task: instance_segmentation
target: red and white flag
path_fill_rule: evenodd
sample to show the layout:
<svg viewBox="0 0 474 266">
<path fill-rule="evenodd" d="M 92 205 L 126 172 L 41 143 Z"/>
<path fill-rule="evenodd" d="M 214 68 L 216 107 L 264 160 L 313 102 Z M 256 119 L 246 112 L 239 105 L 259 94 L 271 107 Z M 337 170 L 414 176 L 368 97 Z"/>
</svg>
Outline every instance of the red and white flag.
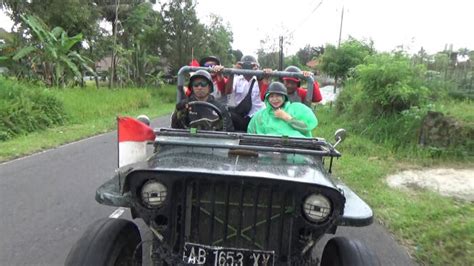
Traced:
<svg viewBox="0 0 474 266">
<path fill-rule="evenodd" d="M 199 62 L 195 59 L 193 59 L 189 64 L 189 66 L 194 67 L 199 67 L 200 66 Z"/>
<path fill-rule="evenodd" d="M 129 117 L 117 117 L 118 127 L 118 147 L 119 167 L 146 159 L 146 145 L 148 141 L 152 141 L 155 139 L 155 135 L 151 127 L 140 121 L 136 119 Z"/>
</svg>

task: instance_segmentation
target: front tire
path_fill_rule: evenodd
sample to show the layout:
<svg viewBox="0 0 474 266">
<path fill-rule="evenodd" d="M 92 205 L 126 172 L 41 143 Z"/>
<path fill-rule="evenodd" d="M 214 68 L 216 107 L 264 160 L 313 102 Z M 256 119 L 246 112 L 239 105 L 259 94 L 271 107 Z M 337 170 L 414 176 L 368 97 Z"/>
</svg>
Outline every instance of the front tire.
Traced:
<svg viewBox="0 0 474 266">
<path fill-rule="evenodd" d="M 141 265 L 142 254 L 140 233 L 138 227 L 131 221 L 120 219 L 105 218 L 97 221 L 90 225 L 83 235 L 72 248 L 65 261 L 65 265 L 112 265 L 116 266 L 123 265 Z"/>
<path fill-rule="evenodd" d="M 366 245 L 359 241 L 342 237 L 334 237 L 329 240 L 324 248 L 321 259 L 321 266 L 370 266 L 381 265 L 377 257 Z"/>
</svg>

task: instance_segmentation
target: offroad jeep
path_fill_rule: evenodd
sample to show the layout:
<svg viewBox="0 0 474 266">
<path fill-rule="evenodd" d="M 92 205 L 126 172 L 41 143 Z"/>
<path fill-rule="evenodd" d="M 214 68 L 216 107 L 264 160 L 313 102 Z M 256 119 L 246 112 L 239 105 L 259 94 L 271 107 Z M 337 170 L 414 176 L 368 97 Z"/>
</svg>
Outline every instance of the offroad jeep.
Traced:
<svg viewBox="0 0 474 266">
<path fill-rule="evenodd" d="M 319 239 L 326 234 L 334 234 L 338 226 L 366 226 L 372 224 L 373 214 L 369 206 L 345 185 L 330 178 L 334 158 L 342 156 L 335 148 L 344 138 L 345 130 L 338 130 L 335 135 L 337 142 L 333 145 L 321 138 L 300 138 L 265 136 L 231 132 L 218 132 L 192 129 L 177 129 L 162 128 L 155 129 L 154 152 L 148 159 L 121 167 L 110 180 L 97 189 L 96 199 L 100 204 L 130 208 L 132 218 L 142 218 L 153 235 L 150 254 L 145 254 L 152 265 L 319 265 L 379 265 L 377 257 L 359 241 L 336 237 L 328 241 L 320 258 L 316 258 L 312 251 Z M 142 261 L 142 240 L 137 226 L 131 220 L 106 218 L 92 224 L 68 255 L 65 265 L 140 265 Z M 181 99 L 185 73 L 206 68 L 182 67 L 178 77 L 178 100 Z M 262 74 L 262 71 L 225 69 L 225 73 L 243 73 Z M 293 76 L 304 78 L 298 74 L 285 72 L 273 72 L 274 76 Z M 308 84 L 312 84 L 312 77 L 303 77 L 308 79 Z"/>
</svg>

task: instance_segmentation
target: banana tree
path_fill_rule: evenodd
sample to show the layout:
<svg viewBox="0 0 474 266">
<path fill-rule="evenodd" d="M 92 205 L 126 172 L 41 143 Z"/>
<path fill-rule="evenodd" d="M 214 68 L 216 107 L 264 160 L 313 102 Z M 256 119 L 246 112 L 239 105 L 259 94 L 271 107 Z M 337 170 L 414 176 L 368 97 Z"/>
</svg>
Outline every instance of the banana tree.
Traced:
<svg viewBox="0 0 474 266">
<path fill-rule="evenodd" d="M 94 75 L 97 75 L 89 65 L 93 63 L 91 60 L 72 49 L 77 44 L 81 42 L 83 38 L 82 33 L 71 37 L 60 27 L 49 30 L 48 26 L 37 17 L 33 16 L 22 16 L 21 17 L 31 31 L 31 34 L 35 37 L 30 42 L 30 44 L 22 48 L 11 58 L 16 61 L 27 58 L 31 63 L 34 71 L 41 73 L 44 81 L 48 84 L 55 86 L 63 85 L 68 75 L 72 75 L 81 81 L 82 77 L 81 68 L 86 70 Z"/>
</svg>

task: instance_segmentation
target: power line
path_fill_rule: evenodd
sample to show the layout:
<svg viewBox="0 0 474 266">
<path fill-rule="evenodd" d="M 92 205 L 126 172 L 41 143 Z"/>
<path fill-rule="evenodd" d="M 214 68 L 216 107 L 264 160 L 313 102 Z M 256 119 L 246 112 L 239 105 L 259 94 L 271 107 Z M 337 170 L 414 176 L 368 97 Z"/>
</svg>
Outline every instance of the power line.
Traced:
<svg viewBox="0 0 474 266">
<path fill-rule="evenodd" d="M 318 8 L 322 5 L 323 1 L 324 0 L 321 0 L 311 12 L 290 32 L 289 35 L 293 34 L 297 29 L 309 19 Z"/>
</svg>

